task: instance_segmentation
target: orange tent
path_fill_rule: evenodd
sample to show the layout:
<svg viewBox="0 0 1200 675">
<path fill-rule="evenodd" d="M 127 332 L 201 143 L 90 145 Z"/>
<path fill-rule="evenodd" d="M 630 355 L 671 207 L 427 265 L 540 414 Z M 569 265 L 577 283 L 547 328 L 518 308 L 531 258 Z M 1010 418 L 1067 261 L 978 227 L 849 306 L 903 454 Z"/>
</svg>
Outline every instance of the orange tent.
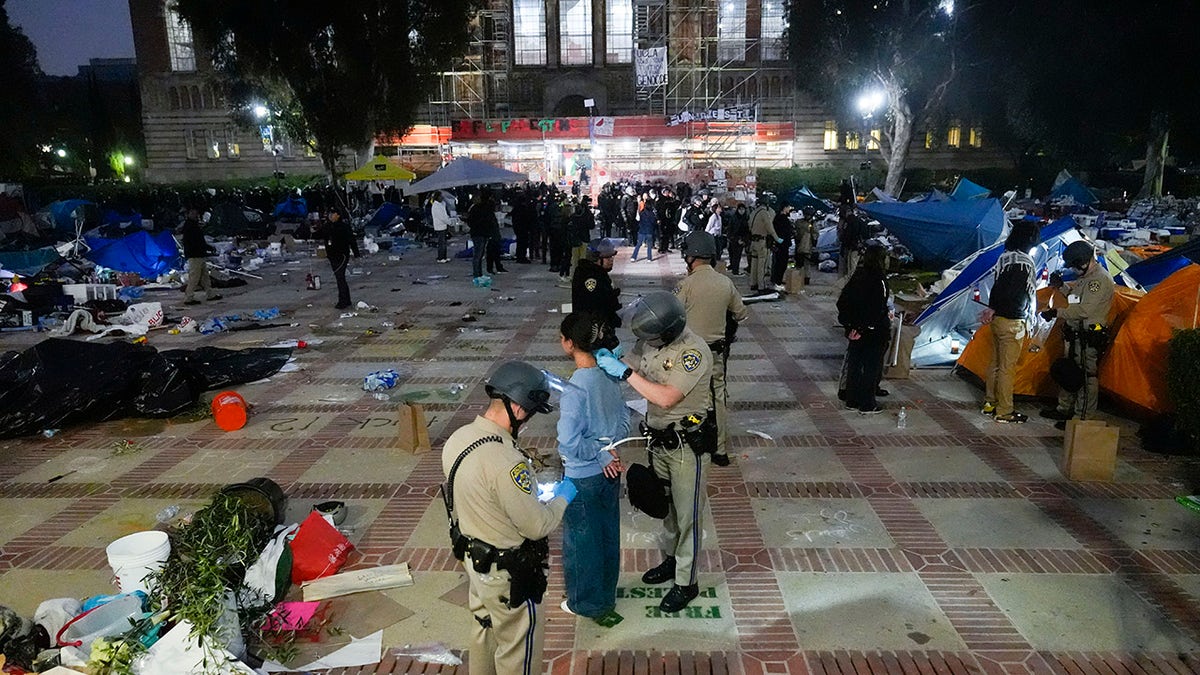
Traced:
<svg viewBox="0 0 1200 675">
<path fill-rule="evenodd" d="M 1189 265 L 1172 274 L 1146 294 L 1126 318 L 1101 366 L 1101 387 L 1122 400 L 1145 410 L 1157 413 L 1169 412 L 1171 407 L 1168 399 L 1165 376 L 1167 368 L 1168 343 L 1175 330 L 1197 328 L 1200 311 L 1200 265 Z"/>
<path fill-rule="evenodd" d="M 1051 363 L 1064 355 L 1064 344 L 1062 339 L 1060 322 L 1055 322 L 1053 328 L 1044 336 L 1031 335 L 1026 337 L 1025 347 L 1020 356 L 1014 378 L 1014 396 L 1056 397 L 1059 390 L 1049 375 Z M 992 340 L 989 325 L 985 324 L 977 330 L 958 360 L 957 365 L 965 368 L 986 382 L 992 358 Z M 1110 312 L 1108 324 L 1111 330 L 1120 335 L 1121 326 L 1142 296 L 1141 292 L 1118 286 Z M 1053 297 L 1053 305 L 1059 307 L 1067 305 L 1067 297 L 1047 287 L 1036 291 L 1039 311 L 1050 306 L 1050 298 Z M 1111 353 L 1105 357 L 1105 366 L 1114 359 Z M 1102 366 L 1101 387 L 1105 389 L 1104 370 Z"/>
</svg>

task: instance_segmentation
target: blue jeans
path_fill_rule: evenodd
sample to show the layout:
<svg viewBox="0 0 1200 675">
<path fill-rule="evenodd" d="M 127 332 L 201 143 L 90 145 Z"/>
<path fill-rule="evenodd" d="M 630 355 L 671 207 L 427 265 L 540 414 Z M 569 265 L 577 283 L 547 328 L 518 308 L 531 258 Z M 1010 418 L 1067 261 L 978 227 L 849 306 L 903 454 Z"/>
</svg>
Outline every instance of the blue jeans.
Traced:
<svg viewBox="0 0 1200 675">
<path fill-rule="evenodd" d="M 620 481 L 598 474 L 591 477 L 573 480 L 578 490 L 577 496 L 568 506 L 563 518 L 563 564 L 568 606 L 576 614 L 596 618 L 615 608 L 615 593 L 620 567 L 620 524 L 619 505 Z"/>
<path fill-rule="evenodd" d="M 483 264 L 488 242 L 488 237 L 472 237 L 472 263 L 473 277 L 477 278 L 483 276 Z"/>
<path fill-rule="evenodd" d="M 639 251 L 644 243 L 647 249 L 647 260 L 653 260 L 653 234 L 639 234 L 638 235 L 636 244 L 632 254 L 632 260 L 637 260 Z"/>
</svg>

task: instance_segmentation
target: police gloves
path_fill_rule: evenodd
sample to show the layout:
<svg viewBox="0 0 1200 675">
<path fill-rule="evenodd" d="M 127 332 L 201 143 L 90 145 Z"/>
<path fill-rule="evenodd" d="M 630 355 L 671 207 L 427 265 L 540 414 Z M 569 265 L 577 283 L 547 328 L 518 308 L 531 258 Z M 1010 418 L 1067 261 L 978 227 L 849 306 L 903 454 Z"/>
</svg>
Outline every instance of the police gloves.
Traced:
<svg viewBox="0 0 1200 675">
<path fill-rule="evenodd" d="M 564 498 L 568 504 L 574 499 L 578 492 L 577 487 L 570 478 L 563 478 L 550 489 L 551 499 L 559 497 Z"/>
<path fill-rule="evenodd" d="M 1064 284 L 1062 273 L 1057 271 L 1049 275 L 1047 285 L 1052 288 L 1061 288 Z"/>
<path fill-rule="evenodd" d="M 594 352 L 597 360 L 597 365 L 609 375 L 620 380 L 625 380 L 632 374 L 633 370 L 624 363 L 611 351 L 607 349 L 601 349 Z"/>
<path fill-rule="evenodd" d="M 1058 309 L 1052 308 L 1041 312 L 1040 315 L 1043 320 L 1050 321 L 1055 320 L 1058 314 Z"/>
</svg>

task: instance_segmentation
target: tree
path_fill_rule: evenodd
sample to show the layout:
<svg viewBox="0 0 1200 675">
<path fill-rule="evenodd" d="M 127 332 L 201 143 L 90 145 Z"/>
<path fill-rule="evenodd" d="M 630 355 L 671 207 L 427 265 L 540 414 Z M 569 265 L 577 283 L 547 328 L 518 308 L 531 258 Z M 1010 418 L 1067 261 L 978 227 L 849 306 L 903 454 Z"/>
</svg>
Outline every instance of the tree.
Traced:
<svg viewBox="0 0 1200 675">
<path fill-rule="evenodd" d="M 233 102 L 248 111 L 255 96 L 268 96 L 267 105 L 286 129 L 313 139 L 315 150 L 336 182 L 336 161 L 345 148 L 370 150 L 375 136 L 381 133 L 403 133 L 415 123 L 417 110 L 438 78 L 467 48 L 470 25 L 478 0 L 356 0 L 352 2 L 318 2 L 286 3 L 275 0 L 174 0 L 181 16 L 207 41 L 217 71 L 228 78 Z"/>
<path fill-rule="evenodd" d="M 0 72 L 4 73 L 4 91 L 7 104 L 0 106 L 0 166 L 0 177 L 22 178 L 30 173 L 36 161 L 35 149 L 38 141 L 36 121 L 38 117 L 36 103 L 38 96 L 38 78 L 42 75 L 37 62 L 36 49 L 20 29 L 11 24 L 5 5 L 5 0 L 0 0 Z"/>
<path fill-rule="evenodd" d="M 864 114 L 851 105 L 862 96 L 879 96 L 885 121 L 878 150 L 887 167 L 885 190 L 892 195 L 901 187 L 916 124 L 934 125 L 962 69 L 959 52 L 958 18 L 961 13 L 952 0 L 879 0 L 873 3 L 856 0 L 790 0 L 788 10 L 788 31 L 789 57 L 806 88 L 844 119 L 859 119 Z"/>
</svg>

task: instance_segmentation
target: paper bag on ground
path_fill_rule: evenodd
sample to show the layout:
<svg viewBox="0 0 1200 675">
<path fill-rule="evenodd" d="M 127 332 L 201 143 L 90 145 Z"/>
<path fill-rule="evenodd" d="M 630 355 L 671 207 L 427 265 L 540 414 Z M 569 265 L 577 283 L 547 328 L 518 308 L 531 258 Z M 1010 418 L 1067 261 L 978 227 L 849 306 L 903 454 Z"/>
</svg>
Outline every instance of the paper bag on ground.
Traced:
<svg viewBox="0 0 1200 675">
<path fill-rule="evenodd" d="M 398 434 L 397 444 L 400 449 L 407 450 L 415 454 L 431 451 L 431 445 L 428 430 L 428 424 L 423 409 L 419 404 L 408 403 L 400 405 L 399 411 Z"/>
<path fill-rule="evenodd" d="M 789 294 L 798 294 L 805 286 L 804 271 L 795 269 L 789 269 L 785 272 L 784 279 L 785 292 Z"/>
<path fill-rule="evenodd" d="M 893 339 L 887 353 L 884 377 L 889 380 L 909 378 L 911 367 L 911 357 L 915 342 L 921 331 L 920 327 L 909 325 L 901 325 L 898 335 L 894 330 L 892 335 Z"/>
<path fill-rule="evenodd" d="M 1064 439 L 1064 450 L 1062 468 L 1064 475 L 1071 480 L 1090 481 L 1109 481 L 1113 479 L 1120 430 L 1100 420 L 1071 420 L 1067 421 Z"/>
</svg>

